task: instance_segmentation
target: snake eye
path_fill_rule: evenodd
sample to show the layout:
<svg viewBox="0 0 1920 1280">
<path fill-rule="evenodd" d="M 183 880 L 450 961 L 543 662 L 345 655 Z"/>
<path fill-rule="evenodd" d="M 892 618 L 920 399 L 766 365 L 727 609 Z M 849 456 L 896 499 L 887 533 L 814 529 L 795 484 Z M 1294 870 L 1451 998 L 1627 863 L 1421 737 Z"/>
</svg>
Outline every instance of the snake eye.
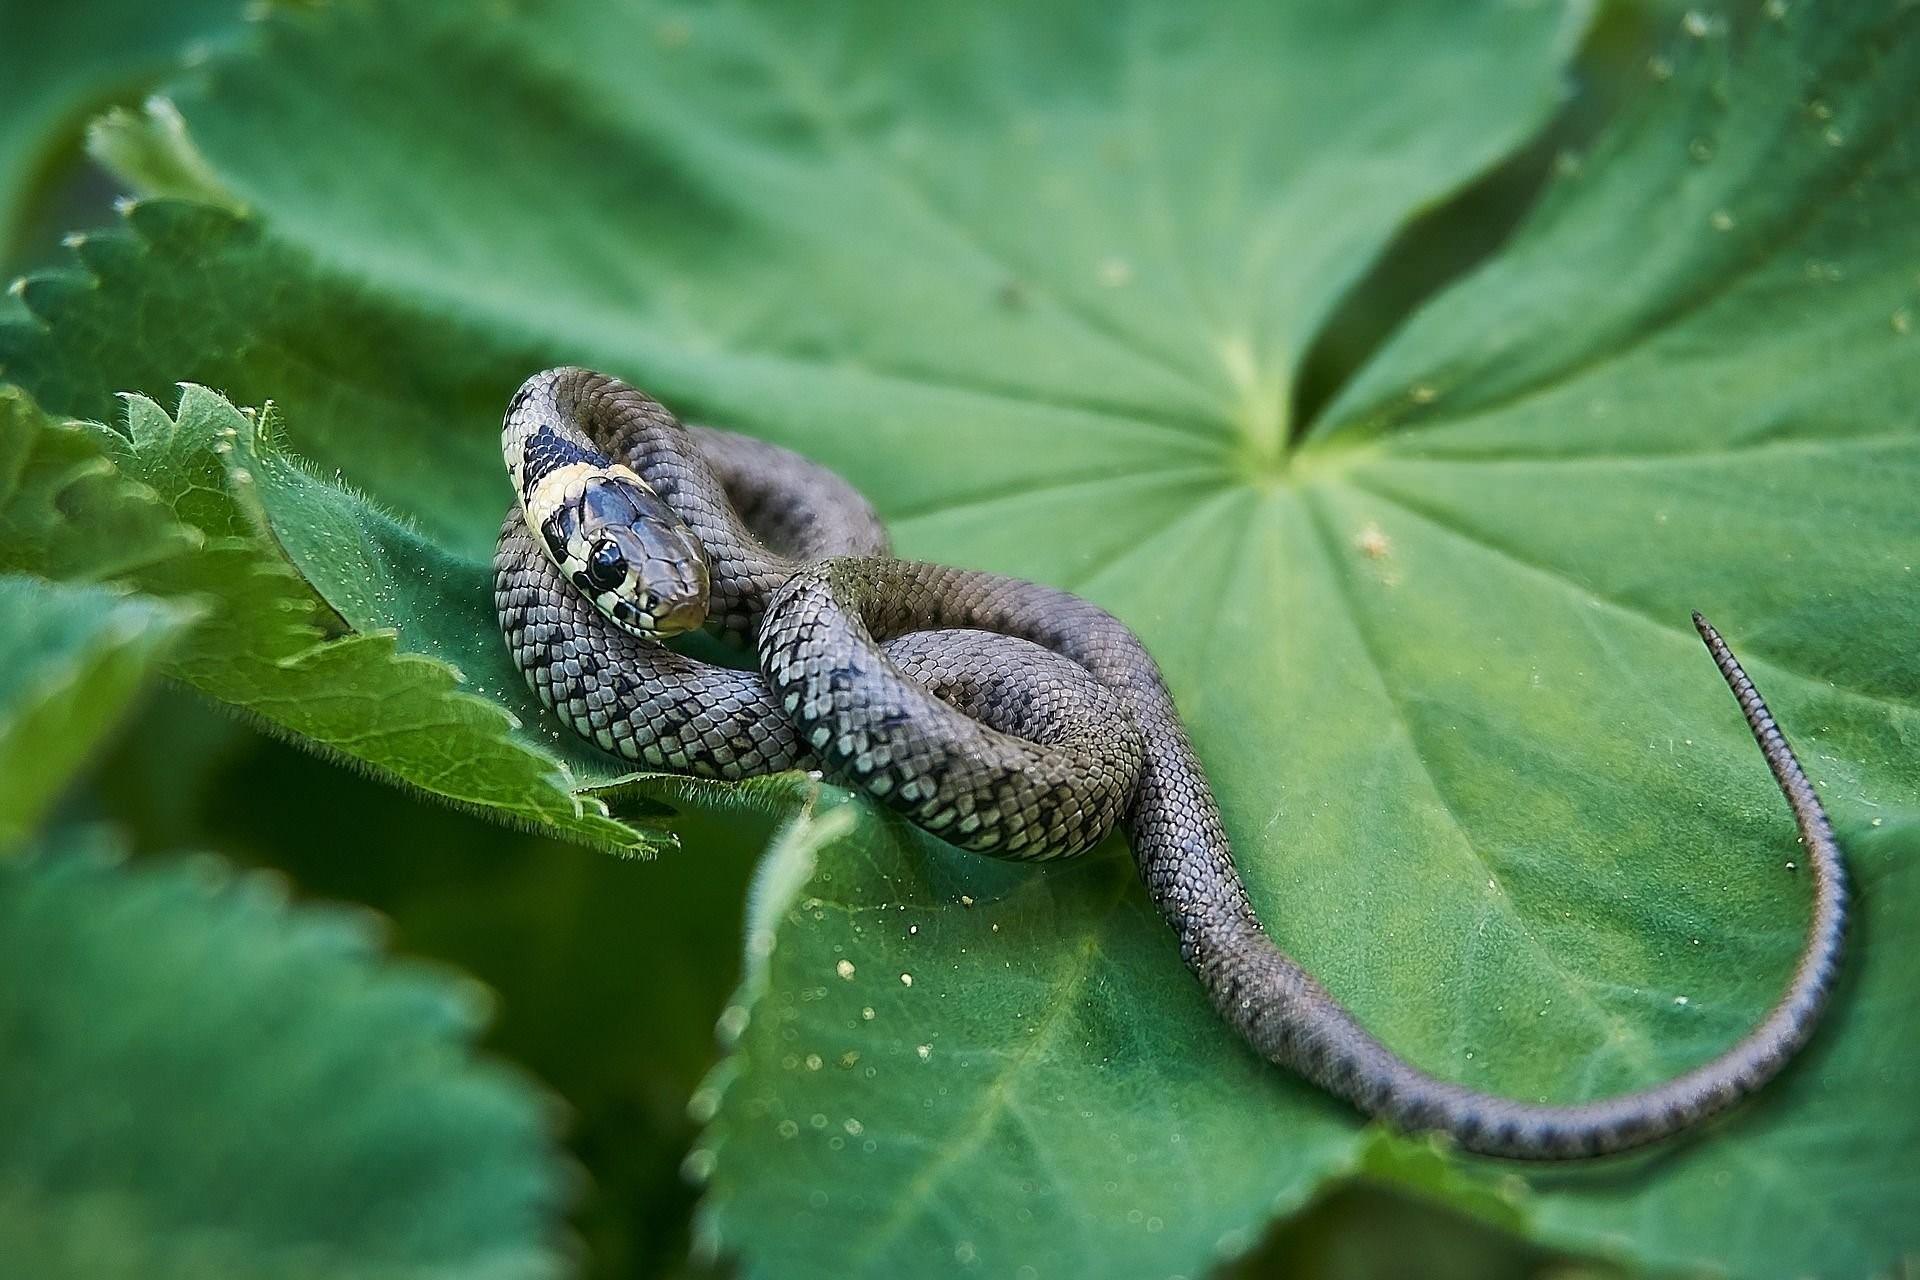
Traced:
<svg viewBox="0 0 1920 1280">
<path fill-rule="evenodd" d="M 627 562 L 617 545 L 611 539 L 602 539 L 595 542 L 586 561 L 586 577 L 597 591 L 611 591 L 624 581 L 627 573 Z"/>
</svg>

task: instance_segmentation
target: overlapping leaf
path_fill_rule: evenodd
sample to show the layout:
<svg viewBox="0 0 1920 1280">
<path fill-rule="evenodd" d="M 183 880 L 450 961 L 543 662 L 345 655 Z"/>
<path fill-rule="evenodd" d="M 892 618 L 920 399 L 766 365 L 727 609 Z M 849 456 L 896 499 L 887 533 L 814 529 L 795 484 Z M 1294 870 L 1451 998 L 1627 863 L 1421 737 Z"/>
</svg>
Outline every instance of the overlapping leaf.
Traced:
<svg viewBox="0 0 1920 1280">
<path fill-rule="evenodd" d="M 150 842 L 210 846 L 291 875 L 305 893 L 367 904 L 391 921 L 394 946 L 456 965 L 497 992 L 498 1017 L 486 1044 L 536 1074 L 567 1102 L 569 1145 L 586 1174 L 571 1221 L 585 1248 L 578 1274 L 608 1280 L 682 1273 L 694 1189 L 679 1172 L 694 1130 L 685 1101 L 711 1064 L 713 1021 L 734 981 L 744 889 L 773 824 L 735 811 L 676 820 L 689 856 L 663 857 L 641 866 L 420 803 L 375 781 L 249 734 L 220 734 L 230 722 L 180 696 L 167 698 L 121 737 L 97 777 L 106 812 Z"/>
<path fill-rule="evenodd" d="M 8 656 L 0 671 L 0 850 L 28 835 L 75 769 L 109 729 L 193 614 L 190 609 L 97 587 L 57 585 L 22 575 L 0 574 L 0 652 Z"/>
<path fill-rule="evenodd" d="M 289 909 L 270 881 L 233 878 L 212 862 L 122 869 L 105 837 L 67 835 L 0 864 L 0 1229 L 9 1271 L 39 1277 L 356 1277 L 409 1280 L 449 1277 L 525 1280 L 560 1274 L 562 1250 L 552 1230 L 563 1185 L 542 1101 L 518 1080 L 468 1059 L 483 1006 L 472 989 L 435 974 L 375 965 L 366 919 L 336 910 Z"/>
<path fill-rule="evenodd" d="M 24 295 L 47 329 L 0 332 L 4 368 L 61 410 L 104 416 L 108 389 L 192 378 L 286 405 L 299 450 L 412 520 L 408 535 L 318 482 L 313 511 L 261 491 L 266 520 L 291 548 L 312 519 L 359 540 L 406 645 L 464 626 L 504 496 L 492 429 L 510 387 L 538 364 L 577 360 L 625 372 L 686 410 L 794 444 L 846 471 L 883 506 L 908 550 L 1080 588 L 1134 623 L 1161 659 L 1220 792 L 1244 872 L 1274 932 L 1401 1051 L 1445 1075 L 1531 1097 L 1583 1097 L 1661 1078 L 1707 1057 L 1762 1012 L 1791 964 L 1804 913 L 1778 800 L 1683 620 L 1702 606 L 1744 647 L 1856 844 L 1869 916 L 1849 988 L 1808 1063 L 1704 1141 L 1638 1164 L 1574 1174 L 1516 1214 L 1557 1237 L 1668 1265 L 1728 1261 L 1744 1272 L 1869 1269 L 1911 1248 L 1913 1080 L 1893 1061 L 1913 988 L 1896 957 L 1920 900 L 1897 872 L 1918 798 L 1914 370 L 1915 16 L 1898 5 L 1687 13 L 1622 121 L 1558 183 L 1512 249 L 1410 326 L 1296 448 L 1287 392 L 1313 331 L 1398 225 L 1527 138 L 1551 106 L 1575 16 L 1526 5 L 1128 10 L 1089 5 L 929 12 L 850 4 L 828 10 L 550 7 L 477 21 L 411 5 L 279 16 L 247 56 L 217 60 L 177 98 L 212 175 L 263 222 L 161 201 L 80 250 L 92 280 L 43 278 Z M 719 1241 L 761 1263 L 872 1264 L 1196 1268 L 1359 1157 L 1358 1132 L 1322 1099 L 1249 1061 L 1212 1021 L 1120 865 L 1007 873 L 863 823 L 815 848 L 813 878 L 793 895 L 730 1073 L 713 1156 Z M 1068 1199 L 1106 1229 L 1083 1243 L 1060 1239 Z M 398 585 L 445 562 L 450 597 Z M 1827 1231 L 1797 1232 L 1810 1181 Z M 853 1000 L 897 964 L 891 999 Z M 329 557 L 292 555 L 318 581 Z"/>
</svg>

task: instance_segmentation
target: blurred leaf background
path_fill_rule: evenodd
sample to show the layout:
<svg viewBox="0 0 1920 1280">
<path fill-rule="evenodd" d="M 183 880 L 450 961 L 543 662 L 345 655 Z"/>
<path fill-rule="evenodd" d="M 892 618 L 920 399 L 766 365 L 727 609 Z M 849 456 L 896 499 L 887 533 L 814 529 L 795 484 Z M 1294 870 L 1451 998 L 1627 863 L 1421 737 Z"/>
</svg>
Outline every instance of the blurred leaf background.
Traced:
<svg viewBox="0 0 1920 1280">
<path fill-rule="evenodd" d="M 687 317 L 724 296 L 723 328 L 814 357 L 850 341 L 829 315 L 755 315 L 756 236 L 686 174 L 753 164 L 727 147 L 788 122 L 746 117 L 736 138 L 635 91 L 702 160 L 632 148 L 612 107 L 569 115 L 578 135 L 509 137 L 590 53 L 519 59 L 524 32 L 597 17 L 565 6 L 230 5 L 0 2 L 0 253 L 34 284 L 2 305 L 1 371 L 54 412 L 124 424 L 128 437 L 59 426 L 17 390 L 1 401 L 0 608 L 0 843 L 19 851 L 0 890 L 10 941 L 0 1020 L 15 1106 L 58 1079 L 40 1116 L 108 1117 L 66 1133 L 23 1110 L 0 1142 L 0 1251 L 39 1261 L 34 1274 L 590 1275 L 845 1274 L 850 1234 L 873 1269 L 1011 1274 L 1023 1241 L 1046 1241 L 1045 1274 L 1167 1264 L 1256 1276 L 1567 1276 L 1648 1270 L 1881 1274 L 1913 1261 L 1920 1199 L 1904 1157 L 1916 1132 L 1911 1072 L 1884 1075 L 1863 1119 L 1885 1144 L 1863 1155 L 1836 1129 L 1804 1148 L 1735 1147 L 1726 1167 L 1674 1155 L 1593 1175 L 1519 1177 L 1372 1134 L 1209 1037 L 1117 858 L 1036 879 L 947 857 L 792 781 L 742 794 L 637 782 L 540 722 L 501 665 L 487 610 L 462 577 L 477 531 L 461 513 L 495 501 L 486 425 L 510 383 L 551 355 L 607 351 L 720 415 L 833 450 L 827 410 L 769 413 L 786 374 L 702 345 Z M 1323 295 L 1259 322 L 1295 360 L 1281 397 L 1294 423 L 1416 424 L 1435 399 L 1500 406 L 1532 377 L 1523 340 L 1571 316 L 1571 364 L 1665 318 L 1596 230 L 1552 203 L 1601 138 L 1631 154 L 1634 121 L 1677 77 L 1713 101 L 1724 54 L 1781 13 L 1824 22 L 1823 6 L 1614 4 L 1481 10 L 1456 24 L 1465 66 L 1505 48 L 1511 68 L 1429 129 L 1488 118 L 1466 186 L 1387 169 L 1427 193 L 1365 236 L 1328 211 Z M 1102 1011 L 1127 1008 L 1190 1049 L 1110 1085 L 1147 1123 L 1086 1142 L 1095 1171 L 1180 1107 L 1257 1135 L 1258 1156 L 1200 1156 L 1235 1192 L 1229 1207 L 1196 1169 L 1181 1214 L 1131 1205 L 1142 1189 L 1174 1199 L 1175 1162 L 1097 1186 L 1071 1166 L 1036 1188 L 1049 1138 L 1108 1120 L 1071 1109 L 950 1154 L 946 1104 L 923 1120 L 937 1154 L 870 1194 L 929 1201 L 891 1242 L 848 1213 L 823 1144 L 895 1135 L 827 1109 L 862 1065 L 783 1043 L 841 1026 L 868 997 L 830 984 L 836 873 L 855 910 L 927 909 L 927 934 L 851 943 L 862 973 L 951 959 L 956 992 L 994 989 L 992 905 L 1027 947 L 1082 931 L 1123 952 L 1074 1012 L 1076 1044 L 1126 1043 Z M 1875 177 L 1904 181 L 1911 133 L 1874 95 L 1903 50 L 1861 46 L 1854 81 L 1798 105 L 1815 131 L 1881 130 L 1872 157 L 1834 189 L 1861 209 L 1860 253 L 1791 262 L 1849 289 L 1888 266 L 1874 320 L 1897 337 L 1920 267 L 1871 214 Z M 1840 776 L 1913 783 L 1911 630 L 1875 620 L 1867 602 L 1850 682 L 1895 708 L 1875 738 L 1849 702 L 1815 725 Z M 488 312 L 529 302 L 490 274 L 497 256 L 551 258 L 565 290 L 604 301 L 604 263 L 668 263 L 643 325 L 592 313 L 540 318 L 568 335 L 532 337 Z M 1799 887 L 1710 883 L 1698 914 L 1759 922 L 1720 1015 L 1733 1030 L 1785 971 Z M 369 148 L 364 192 L 327 164 L 327 133 L 404 136 L 411 67 L 432 66 L 430 128 L 463 135 L 418 149 L 419 173 L 395 185 Z M 453 157 L 499 145 L 550 149 L 555 180 L 529 212 L 490 201 Z M 1653 264 L 1714 290 L 1805 230 L 1761 227 L 1732 265 L 1712 258 L 1724 208 L 1709 202 L 1677 243 L 1704 246 L 1699 264 Z M 934 487 L 874 493 L 928 553 L 952 536 L 984 558 L 1015 554 L 960 527 Z M 1895 527 L 1914 414 L 1874 426 L 1907 451 L 1842 475 L 1872 527 Z M 1868 844 L 1867 891 L 1897 899 L 1914 828 L 1839 813 Z M 1016 1014 L 981 998 L 920 1023 L 956 1108 L 974 1105 L 938 1037 Z M 726 6 L 627 15 L 663 51 L 741 24 Z M 1436 520 L 1502 518 L 1427 483 L 1413 462 L 1378 483 Z M 1094 386 L 1102 357 L 1040 344 L 1009 385 L 1037 396 L 1057 361 Z M 369 740 L 325 690 L 384 701 L 413 731 Z M 822 379 L 821 395 L 849 413 L 842 453 L 894 405 Z M 1099 392 L 1166 403 L 1177 428 L 1186 391 L 1149 368 Z M 207 1054 L 211 1098 L 150 1067 L 172 1043 Z M 1796 1203 L 1799 1178 L 1826 1178 L 1804 1222 L 1741 1223 L 1751 1206 Z M 1474 274 L 1494 256 L 1560 314 L 1511 312 L 1499 277 Z M 1683 145 L 1647 186 L 1689 201 L 1701 157 Z M 125 1084 L 147 1073 L 163 1085 L 142 1109 L 180 1131 L 113 1116 Z M 212 1133 L 205 1165 L 178 1165 L 195 1195 L 159 1195 L 171 1153 Z M 940 109 L 943 25 L 928 16 L 917 71 Z M 884 43 L 878 80 L 853 79 L 852 128 L 886 113 Z M 409 506 L 441 446 L 482 458 Z M 795 279 L 858 296 L 842 261 L 799 259 Z M 1174 513 L 1207 496 L 1202 476 L 1139 492 Z M 1724 167 L 1788 189 L 1799 177 L 1730 147 Z M 1250 751 L 1228 785 L 1272 791 L 1278 765 Z M 1383 17 L 1365 5 L 1320 32 L 1333 50 Z M 1912 1005 L 1912 972 L 1880 968 L 1874 1000 Z M 1045 311 L 1032 285 L 1010 279 L 990 306 Z M 1743 837 L 1763 847 L 1785 820 L 1742 809 Z M 732 102 L 728 64 L 680 87 Z M 1896 1052 L 1912 1022 L 1884 1024 L 1861 1054 Z M 868 1018 L 926 1018 L 889 988 Z M 352 279 L 398 271 L 401 308 Z M 1045 184 L 1030 174 L 979 195 L 1007 203 Z M 449 660 L 470 678 L 462 692 L 409 654 Z M 264 1185 L 276 1167 L 292 1180 L 280 1199 L 218 1189 Z M 1357 161 L 1408 138 L 1357 130 Z M 1549 1057 L 1510 1078 L 1531 1088 L 1565 1067 Z M 1524 418 L 1452 447 L 1494 451 Z M 1840 43 L 1914 30 L 1840 23 Z M 1730 1176 L 1775 1198 L 1716 1201 Z M 1793 1087 L 1814 1099 L 1830 1068 L 1816 1060 Z M 333 1114 L 350 1079 L 369 1114 Z M 1652 234 L 1629 216 L 1613 227 L 1631 248 Z M 155 196 L 111 229 L 121 195 Z M 233 953 L 184 958 L 203 933 Z M 1138 267 L 1094 263 L 1101 289 Z M 1096 1081 L 1068 1052 L 1063 1086 Z M 987 1190 L 941 1201 L 942 1177 Z M 384 928 L 321 903 L 370 906 Z M 1041 1105 L 1051 1077 L 1012 1084 Z M 1770 1230 L 1805 1241 L 1773 1257 Z M 1092 391 L 1065 410 L 1107 414 Z M 1783 590 L 1776 619 L 1807 604 Z"/>
</svg>

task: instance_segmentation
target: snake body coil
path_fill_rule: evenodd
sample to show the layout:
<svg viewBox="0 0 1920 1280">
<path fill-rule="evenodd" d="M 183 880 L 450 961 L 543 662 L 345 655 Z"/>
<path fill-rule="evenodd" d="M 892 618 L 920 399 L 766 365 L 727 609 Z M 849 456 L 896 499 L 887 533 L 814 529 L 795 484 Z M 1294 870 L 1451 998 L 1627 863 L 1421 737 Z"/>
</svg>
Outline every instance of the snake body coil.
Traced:
<svg viewBox="0 0 1920 1280">
<path fill-rule="evenodd" d="M 740 436 L 682 425 L 658 403 L 612 377 L 570 367 L 537 374 L 511 400 L 502 445 L 520 499 L 503 526 L 496 561 L 496 605 L 510 652 L 541 700 L 584 737 L 639 764 L 729 779 L 816 765 L 956 845 L 1011 858 L 1056 858 L 1089 849 L 1120 821 L 1150 896 L 1179 939 L 1182 956 L 1222 1016 L 1261 1054 L 1402 1129 L 1440 1131 L 1479 1153 L 1533 1160 L 1607 1154 L 1664 1137 L 1728 1107 L 1775 1075 L 1810 1034 L 1835 979 L 1846 926 L 1847 879 L 1826 813 L 1760 697 L 1719 635 L 1696 614 L 1695 623 L 1735 696 L 1798 824 L 1814 888 L 1813 923 L 1787 991 L 1753 1031 L 1718 1057 L 1659 1086 L 1581 1105 L 1534 1105 L 1447 1083 L 1418 1070 L 1380 1042 L 1264 932 L 1238 876 L 1219 810 L 1155 664 L 1132 632 L 1106 612 L 1068 593 L 1002 576 L 893 559 L 872 508 L 842 480 L 795 454 Z M 699 663 L 646 638 L 701 624 L 758 648 L 759 672 Z"/>
</svg>

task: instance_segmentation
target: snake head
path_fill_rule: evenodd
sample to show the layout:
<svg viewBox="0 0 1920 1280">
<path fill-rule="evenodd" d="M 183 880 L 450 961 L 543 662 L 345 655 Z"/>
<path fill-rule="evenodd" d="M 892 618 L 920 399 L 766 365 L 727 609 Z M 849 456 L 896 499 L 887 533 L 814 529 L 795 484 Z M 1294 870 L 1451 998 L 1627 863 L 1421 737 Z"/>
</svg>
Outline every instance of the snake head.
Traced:
<svg viewBox="0 0 1920 1280">
<path fill-rule="evenodd" d="M 526 503 L 529 526 L 538 529 L 546 552 L 567 580 L 619 628 L 640 638 L 658 639 L 696 629 L 706 620 L 709 604 L 709 572 L 705 551 L 694 533 L 644 480 L 623 465 L 568 465 L 541 479 Z"/>
</svg>

